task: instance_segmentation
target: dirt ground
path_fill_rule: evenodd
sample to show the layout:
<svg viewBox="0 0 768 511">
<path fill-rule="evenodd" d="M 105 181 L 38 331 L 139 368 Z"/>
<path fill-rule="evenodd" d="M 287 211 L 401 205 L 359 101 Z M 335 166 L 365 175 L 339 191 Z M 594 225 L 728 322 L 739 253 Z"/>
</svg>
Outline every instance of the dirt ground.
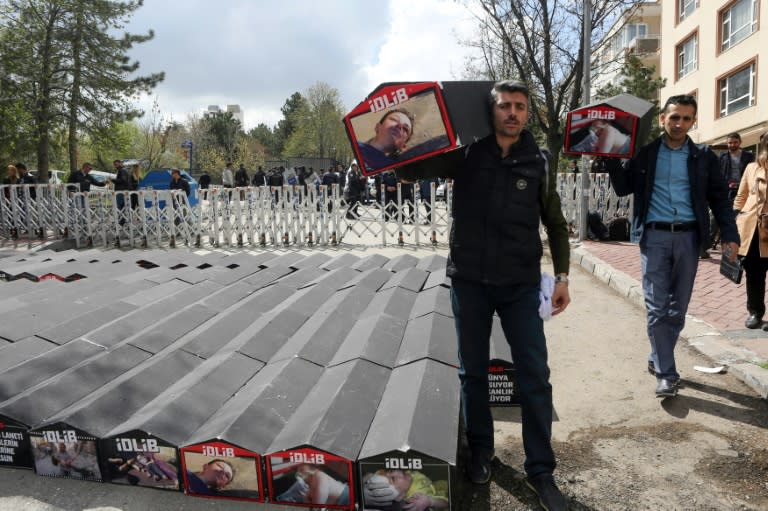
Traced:
<svg viewBox="0 0 768 511">
<path fill-rule="evenodd" d="M 573 270 L 571 289 L 573 302 L 569 310 L 546 325 L 549 346 L 556 419 L 553 429 L 554 447 L 559 463 L 555 478 L 573 510 L 768 510 L 768 403 L 730 374 L 707 374 L 693 370 L 693 366 L 712 364 L 681 341 L 677 348 L 677 363 L 684 382 L 677 398 L 661 400 L 654 396 L 655 379 L 646 372 L 647 342 L 644 313 L 580 270 Z M 457 511 L 540 509 L 535 495 L 525 486 L 519 409 L 496 409 L 496 455 L 493 479 L 488 487 L 475 487 L 462 478 L 457 491 Z"/>
</svg>

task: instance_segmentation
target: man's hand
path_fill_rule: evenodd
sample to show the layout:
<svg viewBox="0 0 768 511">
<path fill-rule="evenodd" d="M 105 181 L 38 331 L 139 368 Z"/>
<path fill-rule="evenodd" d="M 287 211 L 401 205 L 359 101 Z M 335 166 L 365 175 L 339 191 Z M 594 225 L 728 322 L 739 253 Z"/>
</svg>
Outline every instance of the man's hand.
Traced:
<svg viewBox="0 0 768 511">
<path fill-rule="evenodd" d="M 569 290 L 568 289 L 568 282 L 560 282 L 555 284 L 554 290 L 551 299 L 553 312 L 552 313 L 553 316 L 563 312 L 567 307 L 570 302 Z"/>
<path fill-rule="evenodd" d="M 391 485 L 388 478 L 382 475 L 374 474 L 364 480 L 363 488 L 365 504 L 378 507 L 383 507 L 391 505 L 398 495 L 398 491 Z"/>
<path fill-rule="evenodd" d="M 721 250 L 724 256 L 728 257 L 729 262 L 734 262 L 736 259 L 738 254 L 739 244 L 732 242 L 723 242 L 721 245 Z"/>
</svg>

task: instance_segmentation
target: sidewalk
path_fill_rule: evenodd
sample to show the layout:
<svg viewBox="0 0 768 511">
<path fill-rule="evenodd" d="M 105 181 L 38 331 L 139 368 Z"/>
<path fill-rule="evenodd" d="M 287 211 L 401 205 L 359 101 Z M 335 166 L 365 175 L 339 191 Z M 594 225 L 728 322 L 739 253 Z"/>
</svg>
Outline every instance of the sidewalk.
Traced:
<svg viewBox="0 0 768 511">
<path fill-rule="evenodd" d="M 746 300 L 745 283 L 735 285 L 719 274 L 720 249 L 710 251 L 711 259 L 700 260 L 692 298 L 688 311 L 688 320 L 681 336 L 715 363 L 725 364 L 742 379 L 764 397 L 768 397 L 768 370 L 757 366 L 768 362 L 768 331 L 745 329 L 744 324 L 747 314 L 745 307 Z M 608 242 L 584 241 L 572 243 L 572 265 L 579 265 L 639 307 L 644 308 L 642 289 L 639 245 L 627 242 Z"/>
</svg>

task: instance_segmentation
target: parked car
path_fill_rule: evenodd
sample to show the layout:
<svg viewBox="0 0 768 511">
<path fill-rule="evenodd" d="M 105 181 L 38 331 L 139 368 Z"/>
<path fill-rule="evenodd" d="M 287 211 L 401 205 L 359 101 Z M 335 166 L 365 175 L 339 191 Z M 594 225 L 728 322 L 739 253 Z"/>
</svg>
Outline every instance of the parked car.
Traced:
<svg viewBox="0 0 768 511">
<path fill-rule="evenodd" d="M 437 187 L 435 192 L 435 196 L 436 200 L 445 201 L 446 199 L 446 184 L 445 182 L 441 182 Z"/>
<path fill-rule="evenodd" d="M 69 173 L 62 170 L 50 169 L 48 172 L 49 179 L 48 180 L 49 184 L 60 184 L 66 182 L 66 178 Z M 28 172 L 38 180 L 38 170 L 34 169 Z"/>
<path fill-rule="evenodd" d="M 96 170 L 91 170 L 89 173 L 97 182 L 104 183 L 103 185 L 93 184 L 91 186 L 91 191 L 102 191 L 106 190 L 111 180 L 115 178 L 117 174 Z"/>
</svg>

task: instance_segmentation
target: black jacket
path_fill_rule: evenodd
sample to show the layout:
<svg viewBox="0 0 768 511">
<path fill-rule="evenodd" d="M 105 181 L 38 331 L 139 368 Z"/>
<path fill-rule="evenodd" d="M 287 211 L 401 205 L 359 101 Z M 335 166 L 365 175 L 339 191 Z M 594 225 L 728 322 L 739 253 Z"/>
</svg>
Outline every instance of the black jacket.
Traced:
<svg viewBox="0 0 768 511">
<path fill-rule="evenodd" d="M 91 185 L 104 186 L 106 182 L 95 179 L 92 175 L 83 173 L 83 170 L 76 170 L 70 174 L 68 181 L 71 184 L 79 184 L 79 190 L 82 192 L 89 192 Z M 77 191 L 76 187 L 67 188 L 71 191 Z"/>
<path fill-rule="evenodd" d="M 114 184 L 114 191 L 130 191 L 132 188 L 131 177 L 128 171 L 125 167 L 121 167 L 117 170 L 116 177 L 112 181 Z"/>
<path fill-rule="evenodd" d="M 183 190 L 188 198 L 190 194 L 190 186 L 187 180 L 182 177 L 177 180 L 171 179 L 169 186 L 169 190 Z"/>
<path fill-rule="evenodd" d="M 720 154 L 718 158 L 722 179 L 727 183 L 731 174 L 731 170 L 732 162 L 730 156 L 730 152 L 727 150 Z M 740 155 L 739 172 L 739 181 L 742 176 L 747 165 L 755 161 L 755 155 L 749 151 L 742 150 Z"/>
<path fill-rule="evenodd" d="M 691 204 L 698 224 L 699 242 L 703 245 L 709 242 L 709 215 L 708 210 L 710 207 L 720 228 L 722 242 L 739 242 L 739 237 L 734 218 L 734 213 L 728 197 L 727 185 L 721 177 L 719 164 L 715 154 L 707 145 L 695 144 L 689 137 L 687 141 L 689 152 L 687 169 L 691 190 Z M 633 242 L 640 242 L 645 225 L 655 178 L 657 160 L 662 136 L 639 149 L 637 155 L 623 164 L 617 159 L 608 159 L 607 166 L 613 187 L 618 196 L 634 194 L 632 226 L 630 234 Z"/>
<path fill-rule="evenodd" d="M 539 229 L 540 218 L 553 237 L 560 239 L 564 235 L 567 244 L 567 227 L 558 202 L 542 208 L 542 195 L 551 196 L 545 160 L 532 134 L 524 129 L 518 144 L 512 147 L 508 156 L 504 158 L 494 136 L 489 136 L 469 146 L 461 171 L 454 174 L 453 217 L 450 238 L 450 254 L 447 267 L 447 276 L 496 285 L 539 285 L 541 277 L 540 265 L 543 249 Z M 558 271 L 567 272 L 567 247 L 564 257 L 558 253 Z"/>
</svg>

